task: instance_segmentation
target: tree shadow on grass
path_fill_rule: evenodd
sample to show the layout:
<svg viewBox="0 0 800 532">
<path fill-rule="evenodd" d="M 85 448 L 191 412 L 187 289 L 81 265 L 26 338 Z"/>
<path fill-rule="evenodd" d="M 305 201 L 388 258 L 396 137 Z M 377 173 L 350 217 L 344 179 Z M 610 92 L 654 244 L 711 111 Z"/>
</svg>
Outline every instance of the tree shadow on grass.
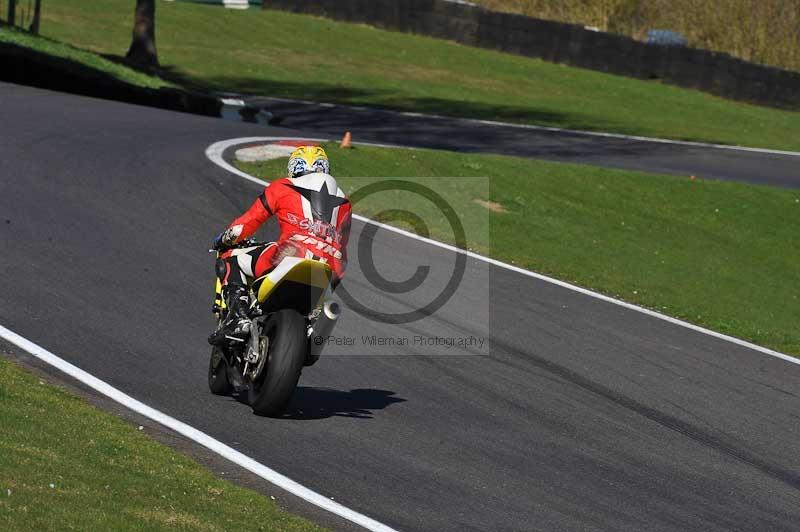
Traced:
<svg viewBox="0 0 800 532">
<path fill-rule="evenodd" d="M 160 65 L 156 67 L 138 64 L 130 61 L 124 56 L 105 53 L 106 54 L 98 54 L 105 59 L 112 62 L 126 67 L 146 75 L 157 77 L 186 89 L 204 91 L 210 91 L 211 89 L 209 85 L 191 77 L 182 72 L 181 69 L 173 65 Z"/>
<path fill-rule="evenodd" d="M 172 65 L 165 65 L 155 68 L 136 66 L 120 55 L 104 54 L 104 58 L 149 75 L 153 75 L 186 89 L 207 93 L 214 92 L 220 93 L 229 92 L 247 95 L 368 106 L 387 109 L 459 117 L 534 124 L 585 130 L 609 129 L 630 134 L 644 133 L 624 124 L 598 123 L 596 118 L 584 115 L 579 111 L 557 111 L 541 109 L 531 105 L 514 105 L 460 100 L 456 98 L 410 95 L 398 90 L 343 86 L 319 81 L 292 81 L 245 77 L 197 78 Z M 145 91 L 108 73 L 68 59 L 57 58 L 28 49 L 15 48 L 13 52 L 7 45 L 4 49 L 13 58 L 28 61 L 26 67 L 0 69 L 0 79 L 69 92 L 166 108 L 181 108 L 179 95 L 170 95 L 162 89 L 160 97 L 154 99 L 152 90 Z M 327 113 L 320 109 L 309 110 L 315 117 L 324 118 Z M 219 110 L 202 108 L 201 114 L 213 114 Z M 386 121 L 386 116 L 376 116 L 375 120 Z M 290 127 L 301 127 L 303 123 L 286 125 Z"/>
<path fill-rule="evenodd" d="M 208 92 L 231 93 L 254 96 L 354 105 L 363 105 L 388 109 L 459 117 L 528 123 L 585 129 L 592 129 L 596 121 L 585 120 L 580 114 L 557 112 L 539 109 L 532 106 L 488 103 L 446 98 L 405 95 L 401 90 L 390 90 L 365 87 L 350 87 L 326 83 L 320 80 L 292 82 L 250 77 L 221 77 L 200 79 L 190 75 L 175 66 L 166 65 L 155 68 L 138 67 L 126 61 L 124 57 L 107 54 L 105 58 L 150 75 L 154 75 L 184 88 Z"/>
<path fill-rule="evenodd" d="M 312 83 L 265 80 L 249 78 L 215 78 L 208 80 L 210 87 L 225 87 L 225 90 L 247 95 L 371 107 L 466 118 L 487 119 L 557 125 L 567 123 L 588 126 L 590 122 L 581 120 L 580 115 L 538 109 L 533 106 L 526 106 L 480 102 L 438 97 L 409 95 L 400 90 L 394 90 L 347 87 L 316 82 Z"/>
</svg>

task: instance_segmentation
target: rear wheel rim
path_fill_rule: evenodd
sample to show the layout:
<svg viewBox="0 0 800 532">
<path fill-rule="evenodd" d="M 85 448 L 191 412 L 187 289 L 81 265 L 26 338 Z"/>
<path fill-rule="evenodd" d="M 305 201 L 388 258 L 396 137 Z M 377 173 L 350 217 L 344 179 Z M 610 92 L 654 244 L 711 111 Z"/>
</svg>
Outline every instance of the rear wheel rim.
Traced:
<svg viewBox="0 0 800 532">
<path fill-rule="evenodd" d="M 270 362 L 272 355 L 272 346 L 274 346 L 274 335 L 276 328 L 272 320 L 268 320 L 262 329 L 259 335 L 259 362 L 251 373 L 252 389 L 256 392 L 260 391 L 262 385 L 269 370 Z M 266 348 L 266 354 L 264 351 Z"/>
</svg>

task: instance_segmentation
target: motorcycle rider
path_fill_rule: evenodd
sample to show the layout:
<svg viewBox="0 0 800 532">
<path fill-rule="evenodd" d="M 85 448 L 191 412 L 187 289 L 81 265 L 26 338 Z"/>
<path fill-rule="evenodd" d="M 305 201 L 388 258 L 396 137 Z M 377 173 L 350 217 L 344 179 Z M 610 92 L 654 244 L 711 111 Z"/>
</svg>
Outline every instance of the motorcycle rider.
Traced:
<svg viewBox="0 0 800 532">
<path fill-rule="evenodd" d="M 222 324 L 207 340 L 212 344 L 220 343 L 227 337 L 245 338 L 250 330 L 246 311 L 249 303 L 248 288 L 253 281 L 269 272 L 286 256 L 298 255 L 323 261 L 329 264 L 333 272 L 332 286 L 336 286 L 343 276 L 346 265 L 346 248 L 349 236 L 352 210 L 350 202 L 331 175 L 328 157 L 323 148 L 316 146 L 298 146 L 290 156 L 288 164 L 288 177 L 271 182 L 247 210 L 214 239 L 214 249 L 223 250 L 253 235 L 260 226 L 274 215 L 278 219 L 280 234 L 276 242 L 252 247 L 229 249 L 221 253 L 217 266 L 217 274 L 221 280 L 228 313 Z"/>
</svg>

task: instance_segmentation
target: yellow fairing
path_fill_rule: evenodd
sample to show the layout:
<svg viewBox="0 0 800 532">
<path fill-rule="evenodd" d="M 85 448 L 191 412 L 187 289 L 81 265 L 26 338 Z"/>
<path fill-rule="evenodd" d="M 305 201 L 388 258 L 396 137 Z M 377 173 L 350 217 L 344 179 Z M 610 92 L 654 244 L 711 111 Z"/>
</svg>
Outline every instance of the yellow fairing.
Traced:
<svg viewBox="0 0 800 532">
<path fill-rule="evenodd" d="M 222 295 L 222 285 L 220 280 L 217 276 L 216 280 L 215 291 L 215 298 L 214 303 L 216 308 L 222 310 L 226 308 L 226 304 Z"/>
<path fill-rule="evenodd" d="M 280 284 L 285 281 L 291 281 L 322 289 L 323 297 L 325 292 L 329 288 L 332 275 L 332 270 L 328 264 L 318 261 L 307 259 L 290 258 L 285 260 L 261 280 L 257 296 L 259 302 L 265 302 Z"/>
</svg>

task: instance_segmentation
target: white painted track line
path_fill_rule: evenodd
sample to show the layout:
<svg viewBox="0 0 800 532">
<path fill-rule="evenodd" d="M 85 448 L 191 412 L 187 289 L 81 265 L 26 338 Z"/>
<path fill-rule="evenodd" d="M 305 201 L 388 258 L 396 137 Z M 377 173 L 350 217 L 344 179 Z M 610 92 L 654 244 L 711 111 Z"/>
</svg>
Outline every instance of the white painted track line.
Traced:
<svg viewBox="0 0 800 532">
<path fill-rule="evenodd" d="M 434 114 L 427 114 L 376 107 L 365 107 L 310 101 L 270 97 L 265 99 L 282 102 L 327 107 L 336 107 L 358 111 L 375 111 L 389 113 L 416 118 L 425 118 L 437 120 L 457 120 L 463 122 L 537 131 L 543 131 L 581 136 L 611 138 L 696 147 L 728 150 L 800 157 L 800 152 L 732 145 L 707 143 L 696 141 L 679 140 L 604 132 L 581 130 L 526 124 L 512 123 L 489 120 L 457 117 Z"/>
<path fill-rule="evenodd" d="M 129 409 L 158 423 L 195 442 L 294 495 L 306 501 L 371 531 L 380 532 L 395 532 L 393 529 L 373 519 L 352 510 L 326 497 L 307 488 L 287 477 L 271 469 L 208 435 L 137 400 L 59 357 L 27 339 L 0 325 L 0 337 L 32 355 Z"/>
<path fill-rule="evenodd" d="M 352 218 L 381 228 L 452 252 L 464 254 L 473 259 L 485 262 L 495 266 L 549 283 L 665 321 L 682 327 L 745 347 L 761 353 L 800 365 L 800 359 L 750 342 L 695 325 L 672 317 L 571 284 L 528 270 L 427 238 L 354 214 Z M 269 186 L 264 181 L 248 174 L 232 166 L 223 159 L 223 155 L 226 150 L 236 145 L 257 142 L 266 142 L 297 139 L 299 137 L 246 137 L 226 140 L 215 143 L 207 148 L 206 155 L 213 163 L 242 178 L 262 186 Z M 302 137 L 303 139 L 318 142 L 325 142 L 331 140 Z M 800 155 L 800 153 L 785 152 L 786 154 Z M 365 145 L 370 143 L 355 143 Z"/>
</svg>

